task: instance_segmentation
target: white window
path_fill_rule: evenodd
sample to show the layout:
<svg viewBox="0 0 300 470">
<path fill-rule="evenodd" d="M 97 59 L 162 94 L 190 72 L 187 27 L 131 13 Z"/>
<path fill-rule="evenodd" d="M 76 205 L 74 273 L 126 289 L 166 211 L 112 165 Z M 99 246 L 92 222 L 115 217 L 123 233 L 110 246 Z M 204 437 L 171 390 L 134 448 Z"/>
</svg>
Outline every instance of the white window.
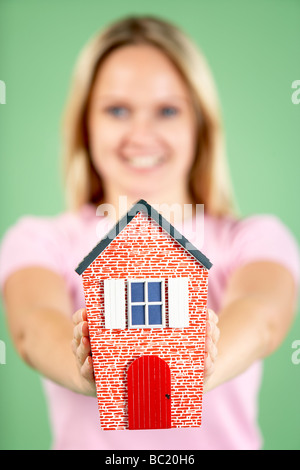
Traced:
<svg viewBox="0 0 300 470">
<path fill-rule="evenodd" d="M 184 328 L 189 326 L 189 307 L 188 278 L 171 278 L 167 280 L 168 294 L 168 325 L 166 321 L 165 290 L 165 281 L 162 279 L 129 279 L 127 285 L 127 306 L 128 328 L 162 328 L 166 327 L 175 328 Z M 104 279 L 104 286 L 105 328 L 110 329 L 126 329 L 126 324 L 125 279 Z"/>
<path fill-rule="evenodd" d="M 130 279 L 128 282 L 128 324 L 129 328 L 144 328 L 165 327 L 165 294 L 164 279 Z"/>
</svg>

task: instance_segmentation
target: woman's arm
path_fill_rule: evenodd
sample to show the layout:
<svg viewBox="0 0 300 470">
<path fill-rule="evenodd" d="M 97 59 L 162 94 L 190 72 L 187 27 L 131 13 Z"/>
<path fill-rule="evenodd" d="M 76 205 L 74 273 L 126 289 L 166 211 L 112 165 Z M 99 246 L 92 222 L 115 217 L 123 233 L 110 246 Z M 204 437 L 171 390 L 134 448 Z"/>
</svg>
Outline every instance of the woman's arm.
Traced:
<svg viewBox="0 0 300 470">
<path fill-rule="evenodd" d="M 64 281 L 60 276 L 50 270 L 38 267 L 33 267 L 20 270 L 10 276 L 4 286 L 4 300 L 7 313 L 8 323 L 12 338 L 18 352 L 25 362 L 51 380 L 78 393 L 95 396 L 96 392 L 93 380 L 87 380 L 81 373 L 71 347 L 73 337 L 72 306 Z"/>
<path fill-rule="evenodd" d="M 218 354 L 214 366 L 214 371 L 206 381 L 205 392 L 210 390 L 243 372 L 256 361 L 269 355 L 277 349 L 285 337 L 292 323 L 295 311 L 296 289 L 295 283 L 291 274 L 285 267 L 273 262 L 262 261 L 249 264 L 242 267 L 233 274 L 228 286 L 221 311 L 219 313 L 219 320 L 220 338 L 218 344 Z"/>
<path fill-rule="evenodd" d="M 55 273 L 47 269 L 35 267 L 20 270 L 10 276 L 4 286 L 4 299 L 9 328 L 16 348 L 21 357 L 26 363 L 46 377 L 62 386 L 79 393 L 91 396 L 96 396 L 96 391 L 91 354 L 87 319 L 85 309 L 80 309 L 72 316 L 72 305 L 63 279 Z M 207 315 L 207 356 L 205 366 L 206 378 L 212 373 L 216 350 L 215 344 L 218 337 L 217 318 L 213 311 L 209 311 Z"/>
<path fill-rule="evenodd" d="M 64 282 L 58 275 L 46 269 L 34 267 L 21 270 L 10 276 L 5 285 L 4 298 L 8 316 L 8 322 L 14 343 L 20 355 L 28 364 L 53 381 L 74 391 L 95 397 L 96 392 L 93 374 L 85 309 L 81 309 L 74 314 L 71 322 L 72 306 Z M 205 392 L 245 371 L 253 362 L 270 354 L 277 349 L 285 337 L 292 322 L 295 308 L 295 284 L 288 270 L 277 264 L 268 262 L 257 262 L 243 267 L 235 273 L 230 281 L 218 320 L 212 311 L 208 311 L 205 374 Z"/>
</svg>

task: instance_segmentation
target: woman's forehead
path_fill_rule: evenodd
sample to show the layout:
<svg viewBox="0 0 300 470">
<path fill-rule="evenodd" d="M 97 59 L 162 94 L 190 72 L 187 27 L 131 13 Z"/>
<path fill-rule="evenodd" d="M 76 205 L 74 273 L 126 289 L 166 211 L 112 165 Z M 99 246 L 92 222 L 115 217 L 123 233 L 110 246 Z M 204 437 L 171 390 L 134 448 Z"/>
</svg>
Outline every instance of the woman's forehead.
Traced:
<svg viewBox="0 0 300 470">
<path fill-rule="evenodd" d="M 112 52 L 104 61 L 101 65 L 98 71 L 95 83 L 95 90 L 97 95 L 108 96 L 117 95 L 121 97 L 125 94 L 129 98 L 128 93 L 134 93 L 134 95 L 141 93 L 144 95 L 148 92 L 157 96 L 157 98 L 173 97 L 179 99 L 187 99 L 189 92 L 180 74 L 166 54 L 155 47 L 150 45 L 128 45 L 120 48 Z"/>
</svg>

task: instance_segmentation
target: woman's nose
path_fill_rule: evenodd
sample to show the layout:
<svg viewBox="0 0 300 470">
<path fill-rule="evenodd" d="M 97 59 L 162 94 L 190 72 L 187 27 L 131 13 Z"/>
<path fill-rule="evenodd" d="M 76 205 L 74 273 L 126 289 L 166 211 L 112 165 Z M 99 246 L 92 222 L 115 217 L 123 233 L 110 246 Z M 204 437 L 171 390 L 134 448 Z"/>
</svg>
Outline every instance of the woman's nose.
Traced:
<svg viewBox="0 0 300 470">
<path fill-rule="evenodd" d="M 156 126 L 153 117 L 148 115 L 138 115 L 133 117 L 130 123 L 127 133 L 127 138 L 130 143 L 135 144 L 142 145 L 146 145 L 150 144 L 154 142 L 157 134 L 156 131 Z"/>
</svg>

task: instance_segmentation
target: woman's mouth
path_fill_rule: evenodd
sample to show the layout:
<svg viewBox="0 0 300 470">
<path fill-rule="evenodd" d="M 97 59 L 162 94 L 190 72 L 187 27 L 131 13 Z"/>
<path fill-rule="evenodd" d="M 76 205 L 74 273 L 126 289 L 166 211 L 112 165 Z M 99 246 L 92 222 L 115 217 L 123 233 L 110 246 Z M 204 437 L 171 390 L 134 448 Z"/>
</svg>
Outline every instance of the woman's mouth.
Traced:
<svg viewBox="0 0 300 470">
<path fill-rule="evenodd" d="M 127 157 L 124 159 L 126 163 L 135 169 L 140 169 L 144 170 L 153 169 L 159 166 L 163 163 L 164 163 L 165 159 L 163 156 L 159 155 L 139 155 L 137 156 Z"/>
</svg>

